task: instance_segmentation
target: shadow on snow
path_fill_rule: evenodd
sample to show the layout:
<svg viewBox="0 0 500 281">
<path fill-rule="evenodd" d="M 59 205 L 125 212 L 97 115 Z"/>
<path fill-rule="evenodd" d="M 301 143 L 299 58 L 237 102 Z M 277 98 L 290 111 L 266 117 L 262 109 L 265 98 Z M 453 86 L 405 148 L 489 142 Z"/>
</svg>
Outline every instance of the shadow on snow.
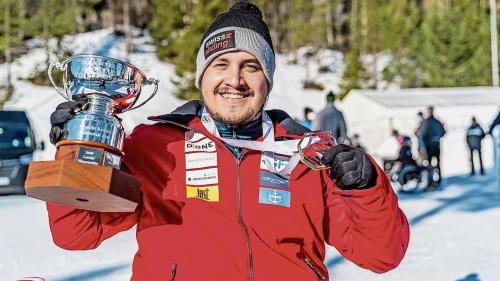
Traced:
<svg viewBox="0 0 500 281">
<path fill-rule="evenodd" d="M 458 281 L 481 281 L 481 279 L 480 279 L 478 274 L 476 273 L 471 273 L 469 274 L 463 278 L 455 280 Z"/>
</svg>

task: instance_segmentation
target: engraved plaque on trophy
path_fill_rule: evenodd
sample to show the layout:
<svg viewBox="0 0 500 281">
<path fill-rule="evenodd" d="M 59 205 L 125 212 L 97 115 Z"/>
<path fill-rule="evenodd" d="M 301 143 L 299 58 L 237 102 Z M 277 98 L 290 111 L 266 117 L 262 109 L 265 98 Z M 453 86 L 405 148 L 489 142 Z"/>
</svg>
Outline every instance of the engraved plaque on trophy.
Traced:
<svg viewBox="0 0 500 281">
<path fill-rule="evenodd" d="M 140 180 L 121 170 L 122 148 L 124 137 L 124 129 L 117 114 L 138 108 L 150 100 L 158 91 L 158 80 L 146 78 L 145 74 L 133 65 L 117 59 L 93 55 L 78 55 L 69 58 L 61 63 L 51 63 L 48 69 L 49 78 L 56 89 L 66 100 L 76 100 L 84 102 L 82 109 L 66 122 L 64 129 L 64 139 L 56 144 L 57 152 L 53 161 L 37 161 L 30 164 L 25 186 L 26 192 L 28 196 L 74 208 L 104 212 L 133 212 L 140 200 Z M 63 72 L 63 91 L 54 83 L 51 74 L 54 67 Z M 141 94 L 141 90 L 144 85 L 154 85 L 154 90 L 140 104 L 136 104 Z"/>
</svg>

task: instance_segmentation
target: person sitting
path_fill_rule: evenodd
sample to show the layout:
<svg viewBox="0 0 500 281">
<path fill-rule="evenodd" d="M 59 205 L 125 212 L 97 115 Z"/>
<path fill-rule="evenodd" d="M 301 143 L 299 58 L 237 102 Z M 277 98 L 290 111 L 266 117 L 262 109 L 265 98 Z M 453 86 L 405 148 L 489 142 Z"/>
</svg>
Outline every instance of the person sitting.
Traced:
<svg viewBox="0 0 500 281">
<path fill-rule="evenodd" d="M 394 134 L 397 139 L 400 146 L 398 157 L 394 162 L 390 173 L 392 180 L 399 183 L 403 187 L 409 180 L 414 179 L 418 179 L 420 175 L 420 168 L 416 161 L 413 157 L 412 150 L 412 142 L 410 137 L 405 135 Z M 404 190 L 403 188 L 400 190 Z"/>
</svg>

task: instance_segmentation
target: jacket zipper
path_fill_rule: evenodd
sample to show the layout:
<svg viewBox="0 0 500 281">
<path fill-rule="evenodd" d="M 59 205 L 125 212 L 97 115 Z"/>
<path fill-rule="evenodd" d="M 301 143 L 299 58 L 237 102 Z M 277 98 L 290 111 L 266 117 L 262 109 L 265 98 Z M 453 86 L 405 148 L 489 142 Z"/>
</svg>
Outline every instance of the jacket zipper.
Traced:
<svg viewBox="0 0 500 281">
<path fill-rule="evenodd" d="M 326 280 L 326 278 L 312 262 L 307 256 L 306 258 L 305 256 L 304 261 L 308 266 L 309 267 L 317 274 L 321 281 L 322 280 Z"/>
<path fill-rule="evenodd" d="M 244 154 L 246 150 L 242 150 L 240 154 L 236 159 L 237 169 L 237 201 L 238 215 L 238 219 L 243 231 L 245 238 L 248 251 L 249 261 L 250 281 L 254 281 L 253 264 L 253 258 L 250 240 L 247 227 L 243 220 L 241 209 L 241 204 L 240 181 L 240 164 Z M 166 120 L 161 120 L 161 122 L 167 123 L 185 128 L 190 130 L 193 129 L 178 123 Z M 171 281 L 175 279 L 176 268 L 177 266 L 175 263 L 172 268 L 172 277 Z M 196 131 L 206 136 L 210 139 L 213 140 L 212 138 L 207 136 L 204 132 L 194 129 Z M 229 153 L 233 154 L 233 152 L 223 145 Z"/>
<path fill-rule="evenodd" d="M 250 242 L 250 240 L 247 227 L 243 220 L 243 218 L 241 210 L 241 202 L 240 181 L 240 166 L 243 155 L 245 151 L 242 151 L 236 161 L 237 165 L 237 199 L 238 215 L 238 219 L 241 226 L 243 230 L 245 238 L 247 245 L 249 259 L 249 263 L 250 279 L 252 281 L 254 280 L 253 266 L 253 261 L 252 250 Z"/>
<path fill-rule="evenodd" d="M 170 281 L 174 281 L 176 276 L 176 274 L 177 264 L 175 263 L 173 263 L 171 271 L 171 277 Z"/>
</svg>

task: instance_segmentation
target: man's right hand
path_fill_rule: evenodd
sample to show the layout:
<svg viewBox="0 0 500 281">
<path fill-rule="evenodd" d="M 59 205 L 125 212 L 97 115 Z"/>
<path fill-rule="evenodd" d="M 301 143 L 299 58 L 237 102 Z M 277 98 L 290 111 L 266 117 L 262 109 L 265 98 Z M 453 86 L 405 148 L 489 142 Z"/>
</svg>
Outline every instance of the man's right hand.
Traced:
<svg viewBox="0 0 500 281">
<path fill-rule="evenodd" d="M 76 113 L 80 111 L 82 107 L 85 103 L 85 101 L 68 101 L 62 103 L 57 106 L 55 111 L 51 114 L 50 119 L 51 125 L 51 129 L 49 137 L 52 144 L 56 144 L 56 143 L 64 138 L 64 126 L 67 121 Z"/>
</svg>

